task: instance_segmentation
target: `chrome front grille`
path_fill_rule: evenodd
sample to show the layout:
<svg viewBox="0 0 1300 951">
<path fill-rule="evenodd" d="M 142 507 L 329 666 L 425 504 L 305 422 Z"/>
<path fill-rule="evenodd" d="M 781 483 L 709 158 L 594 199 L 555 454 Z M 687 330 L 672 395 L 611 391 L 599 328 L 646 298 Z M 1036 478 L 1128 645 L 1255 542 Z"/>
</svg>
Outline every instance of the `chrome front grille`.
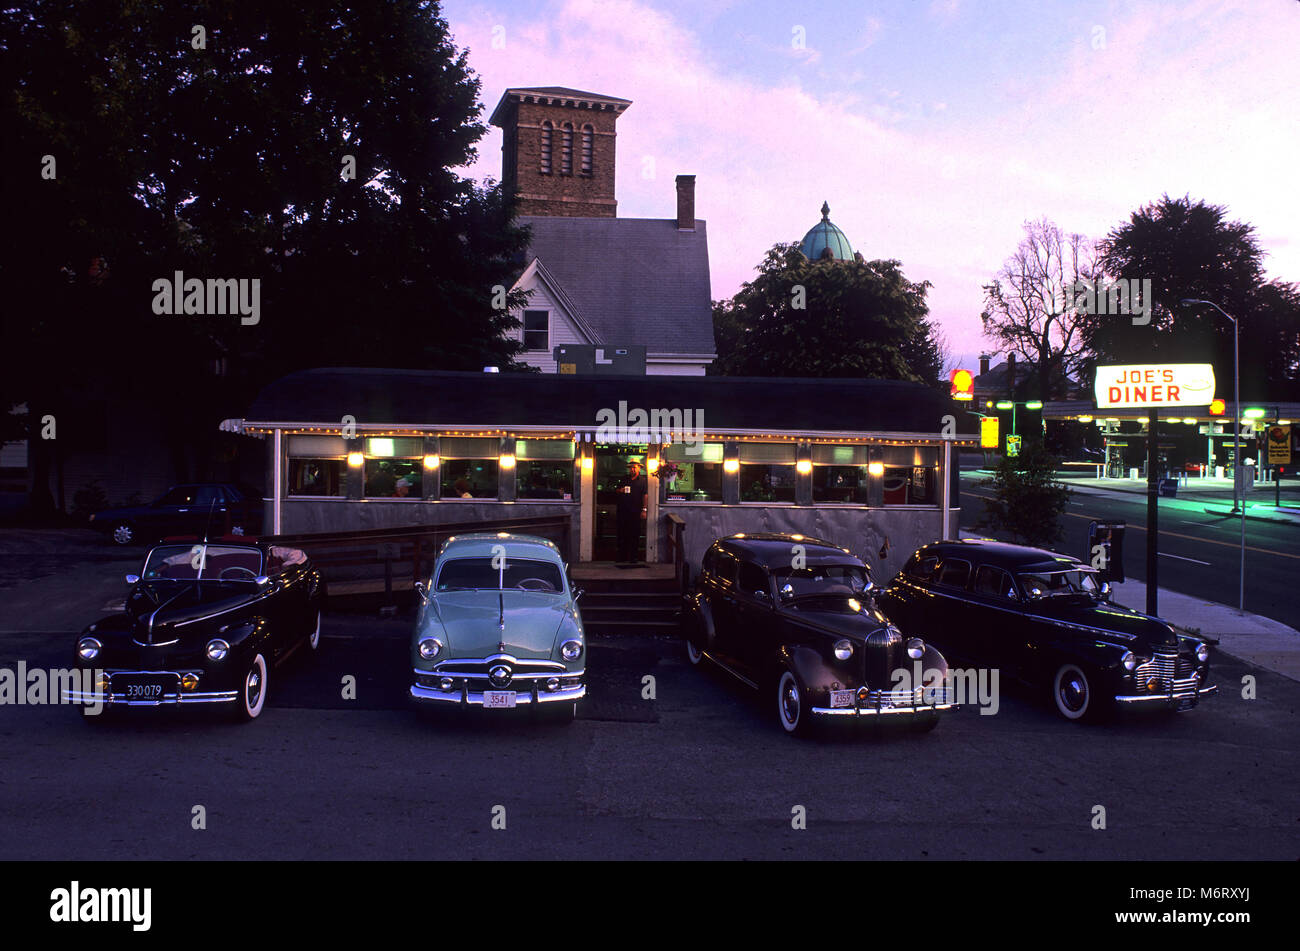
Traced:
<svg viewBox="0 0 1300 951">
<path fill-rule="evenodd" d="M 1138 687 L 1144 687 L 1153 679 L 1157 680 L 1162 687 L 1167 686 L 1173 681 L 1186 680 L 1195 672 L 1195 666 L 1175 652 L 1154 652 L 1152 659 L 1136 668 L 1133 676 Z"/>
<path fill-rule="evenodd" d="M 945 685 L 933 687 L 920 687 L 910 690 L 905 689 L 887 690 L 868 690 L 864 699 L 860 698 L 860 706 L 887 708 L 925 706 L 955 703 L 955 689 Z"/>
</svg>

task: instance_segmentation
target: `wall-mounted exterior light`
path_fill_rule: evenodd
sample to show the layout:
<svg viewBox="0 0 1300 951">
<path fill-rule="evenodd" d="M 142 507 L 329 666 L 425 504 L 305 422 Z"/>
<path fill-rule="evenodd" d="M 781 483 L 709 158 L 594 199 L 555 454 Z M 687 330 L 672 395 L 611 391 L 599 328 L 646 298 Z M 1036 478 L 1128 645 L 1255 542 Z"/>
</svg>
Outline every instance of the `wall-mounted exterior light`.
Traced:
<svg viewBox="0 0 1300 951">
<path fill-rule="evenodd" d="M 738 473 L 739 467 L 739 460 L 735 458 L 729 458 L 724 460 L 723 467 L 725 473 L 730 474 Z"/>
<path fill-rule="evenodd" d="M 426 470 L 433 470 L 438 468 L 440 464 L 440 457 L 436 454 L 424 455 L 423 465 Z"/>
<path fill-rule="evenodd" d="M 583 456 L 581 460 L 581 466 L 583 474 L 592 473 L 594 470 L 594 457 L 590 456 Z"/>
<path fill-rule="evenodd" d="M 501 454 L 499 458 L 499 464 L 501 468 L 507 470 L 515 468 L 515 455 L 506 453 L 508 454 Z"/>
<path fill-rule="evenodd" d="M 807 475 L 812 472 L 813 466 L 811 459 L 805 459 L 799 459 L 796 464 L 796 470 L 799 475 Z"/>
<path fill-rule="evenodd" d="M 878 477 L 883 476 L 885 468 L 883 462 L 877 462 L 870 462 L 867 467 L 869 475 L 873 477 Z"/>
<path fill-rule="evenodd" d="M 364 453 L 360 452 L 350 452 L 347 456 L 347 462 L 350 468 L 359 468 L 364 465 L 365 457 Z"/>
</svg>

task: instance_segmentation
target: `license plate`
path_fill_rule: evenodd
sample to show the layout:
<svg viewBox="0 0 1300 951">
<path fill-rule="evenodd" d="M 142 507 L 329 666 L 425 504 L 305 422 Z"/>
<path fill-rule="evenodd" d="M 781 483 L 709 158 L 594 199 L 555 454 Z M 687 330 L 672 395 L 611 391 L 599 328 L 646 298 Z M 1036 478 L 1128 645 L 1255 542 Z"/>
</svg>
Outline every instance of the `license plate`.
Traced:
<svg viewBox="0 0 1300 951">
<path fill-rule="evenodd" d="M 854 706 L 854 701 L 855 691 L 850 689 L 848 690 L 830 690 L 830 704 L 831 708 L 850 708 Z"/>
<path fill-rule="evenodd" d="M 129 701 L 162 701 L 167 694 L 176 694 L 178 680 L 175 675 L 147 676 L 124 676 L 119 674 L 112 678 L 112 689 L 115 694 L 119 694 Z"/>
<path fill-rule="evenodd" d="M 503 709 L 508 708 L 514 708 L 516 705 L 516 691 L 485 691 L 483 706 L 487 708 Z"/>
</svg>

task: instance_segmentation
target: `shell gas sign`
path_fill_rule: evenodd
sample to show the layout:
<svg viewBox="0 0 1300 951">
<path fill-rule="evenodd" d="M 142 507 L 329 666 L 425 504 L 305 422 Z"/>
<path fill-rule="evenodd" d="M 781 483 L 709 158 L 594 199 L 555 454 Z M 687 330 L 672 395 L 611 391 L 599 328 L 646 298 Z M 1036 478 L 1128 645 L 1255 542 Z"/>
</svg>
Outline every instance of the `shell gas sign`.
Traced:
<svg viewBox="0 0 1300 951">
<path fill-rule="evenodd" d="M 1213 367 L 1209 364 L 1160 364 L 1156 365 L 1134 365 L 1098 366 L 1094 388 L 1097 408 L 1151 408 L 1207 405 L 1214 399 L 1215 381 Z"/>
</svg>

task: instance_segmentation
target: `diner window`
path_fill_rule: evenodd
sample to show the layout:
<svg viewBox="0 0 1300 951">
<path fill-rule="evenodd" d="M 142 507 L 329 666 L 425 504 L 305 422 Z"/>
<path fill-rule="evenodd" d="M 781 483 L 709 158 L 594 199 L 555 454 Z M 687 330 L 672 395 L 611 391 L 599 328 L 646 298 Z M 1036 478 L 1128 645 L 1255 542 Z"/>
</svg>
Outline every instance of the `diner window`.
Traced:
<svg viewBox="0 0 1300 951">
<path fill-rule="evenodd" d="M 867 447 L 862 445 L 813 444 L 811 458 L 813 466 L 812 491 L 813 503 L 833 503 L 868 504 L 868 465 Z"/>
<path fill-rule="evenodd" d="M 365 438 L 364 487 L 363 495 L 368 498 L 406 498 L 419 499 L 423 497 L 423 437 L 409 437 L 391 438 Z"/>
<path fill-rule="evenodd" d="M 498 494 L 498 469 L 500 453 L 500 440 L 493 437 L 443 437 L 440 441 L 440 496 L 444 499 L 496 499 Z"/>
<path fill-rule="evenodd" d="M 523 338 L 526 351 L 535 352 L 549 352 L 549 312 L 542 310 L 524 310 L 523 315 Z"/>
<path fill-rule="evenodd" d="M 571 500 L 574 472 L 575 445 L 570 439 L 533 440 L 521 440 L 516 442 L 516 495 L 518 499 L 538 499 Z"/>
<path fill-rule="evenodd" d="M 345 443 L 341 436 L 290 435 L 287 440 L 288 462 L 287 473 L 288 477 L 287 494 L 291 496 L 344 497 L 346 493 L 346 456 Z"/>
<path fill-rule="evenodd" d="M 664 448 L 658 478 L 665 484 L 668 501 L 717 502 L 722 501 L 723 457 L 723 444 L 719 442 L 697 444 L 692 446 L 682 443 L 674 443 Z M 699 452 L 691 453 L 690 448 L 697 448 Z"/>
<path fill-rule="evenodd" d="M 938 448 L 933 446 L 899 447 L 885 446 L 880 450 L 885 469 L 883 479 L 883 505 L 938 505 L 940 498 L 938 479 Z"/>
<path fill-rule="evenodd" d="M 740 502 L 795 502 L 796 467 L 795 462 L 796 446 L 792 443 L 743 443 L 739 446 L 740 478 Z"/>
</svg>

